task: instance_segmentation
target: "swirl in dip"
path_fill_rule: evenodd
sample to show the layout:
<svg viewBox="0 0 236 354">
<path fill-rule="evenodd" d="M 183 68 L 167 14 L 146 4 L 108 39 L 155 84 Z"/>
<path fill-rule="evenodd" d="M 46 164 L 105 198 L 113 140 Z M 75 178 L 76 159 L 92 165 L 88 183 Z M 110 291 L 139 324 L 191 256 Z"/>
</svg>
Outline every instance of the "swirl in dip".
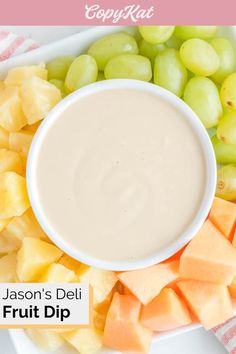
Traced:
<svg viewBox="0 0 236 354">
<path fill-rule="evenodd" d="M 41 207 L 52 229 L 75 250 L 99 260 L 115 262 L 127 262 L 148 257 L 167 247 L 185 231 L 192 222 L 200 207 L 204 191 L 206 178 L 206 167 L 201 143 L 194 129 L 181 111 L 162 98 L 150 92 L 128 88 L 115 88 L 91 93 L 81 98 L 63 110 L 57 120 L 49 127 L 44 135 L 37 159 L 36 184 Z"/>
</svg>

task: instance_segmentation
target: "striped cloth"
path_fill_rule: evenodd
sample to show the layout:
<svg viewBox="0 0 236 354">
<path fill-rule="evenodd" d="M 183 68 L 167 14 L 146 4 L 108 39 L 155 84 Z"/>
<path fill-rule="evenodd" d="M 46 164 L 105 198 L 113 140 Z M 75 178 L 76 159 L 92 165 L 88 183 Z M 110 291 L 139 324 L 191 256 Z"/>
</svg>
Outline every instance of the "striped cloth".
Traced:
<svg viewBox="0 0 236 354">
<path fill-rule="evenodd" d="M 226 349 L 230 354 L 236 354 L 236 318 L 233 318 L 218 326 L 213 329 L 213 332 Z"/>
<path fill-rule="evenodd" d="M 39 47 L 39 45 L 34 40 L 27 38 L 8 32 L 0 30 L 0 61 L 5 60 L 13 56 L 21 54 L 29 51 Z M 225 323 L 218 326 L 213 329 L 213 332 L 219 340 L 225 347 L 227 351 L 231 354 L 236 354 L 236 318 L 232 318 L 234 319 L 229 320 Z"/>
<path fill-rule="evenodd" d="M 7 59 L 13 56 L 21 54 L 39 47 L 39 46 L 34 40 L 17 35 L 6 31 L 1 31 L 0 29 L 0 61 L 6 60 Z"/>
</svg>

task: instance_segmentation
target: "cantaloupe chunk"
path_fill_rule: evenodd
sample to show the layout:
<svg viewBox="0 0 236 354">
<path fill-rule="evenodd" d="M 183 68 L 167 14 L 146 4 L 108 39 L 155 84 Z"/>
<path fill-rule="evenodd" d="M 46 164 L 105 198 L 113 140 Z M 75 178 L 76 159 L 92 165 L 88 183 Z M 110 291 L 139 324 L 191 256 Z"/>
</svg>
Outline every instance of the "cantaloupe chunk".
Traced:
<svg viewBox="0 0 236 354">
<path fill-rule="evenodd" d="M 9 132 L 18 131 L 22 128 L 27 124 L 27 120 L 23 112 L 21 100 L 18 88 L 16 87 L 8 87 L 0 91 L 0 126 Z"/>
<path fill-rule="evenodd" d="M 14 172 L 5 172 L 0 174 L 0 219 L 4 219 L 9 218 L 15 216 L 19 216 L 23 214 L 30 206 L 30 205 L 27 193 L 26 184 L 25 178 Z"/>
<path fill-rule="evenodd" d="M 141 303 L 132 295 L 121 295 L 116 293 L 113 298 L 111 305 L 108 312 L 105 325 L 103 341 L 105 346 L 124 352 L 145 353 L 149 352 L 152 336 L 152 331 L 140 324 L 139 319 L 141 307 Z"/>
<path fill-rule="evenodd" d="M 70 282 L 74 280 L 75 278 L 75 272 L 67 268 L 61 264 L 53 263 L 47 268 L 43 274 L 38 280 L 38 282 L 55 283 L 59 283 Z"/>
<path fill-rule="evenodd" d="M 232 243 L 235 248 L 236 248 L 236 226 L 232 231 Z"/>
<path fill-rule="evenodd" d="M 43 350 L 47 351 L 54 351 L 60 348 L 64 343 L 64 341 L 62 337 L 58 334 L 46 329 L 28 329 L 27 328 L 26 333 L 34 343 L 38 346 Z"/>
<path fill-rule="evenodd" d="M 180 258 L 182 254 L 187 246 L 186 244 L 184 247 L 183 247 L 177 252 L 172 256 L 162 263 L 165 263 L 170 262 L 176 260 L 180 260 Z"/>
<path fill-rule="evenodd" d="M 15 281 L 16 273 L 16 253 L 12 253 L 0 258 L 0 283 L 7 282 L 5 283 L 10 283 Z"/>
<path fill-rule="evenodd" d="M 22 161 L 20 155 L 16 152 L 5 149 L 0 149 L 0 173 L 11 171 L 15 172 L 19 174 L 22 174 L 23 170 L 23 166 Z"/>
<path fill-rule="evenodd" d="M 34 65 L 17 67 L 10 69 L 8 72 L 4 82 L 6 86 L 20 86 L 24 80 L 33 76 L 36 76 L 41 78 L 42 79 L 47 80 L 47 71 L 45 68 L 45 64 L 41 64 L 39 65 Z"/>
<path fill-rule="evenodd" d="M 102 346 L 102 332 L 93 328 L 89 328 L 87 329 L 81 329 L 71 332 L 67 333 L 63 333 L 61 334 L 63 338 L 81 354 L 92 354 L 98 351 Z"/>
<path fill-rule="evenodd" d="M 118 281 L 113 289 L 114 292 L 118 292 L 120 294 L 124 294 L 124 290 L 125 288 L 123 284 L 118 280 Z"/>
<path fill-rule="evenodd" d="M 236 221 L 236 204 L 233 203 L 222 199 L 220 198 L 215 197 L 209 216 L 209 217 L 212 222 L 221 232 L 225 237 L 229 239 L 231 232 L 232 229 Z"/>
<path fill-rule="evenodd" d="M 167 288 L 171 289 L 180 297 L 182 297 L 182 295 L 177 285 L 177 281 L 179 280 L 175 281 L 167 285 Z"/>
<path fill-rule="evenodd" d="M 37 221 L 31 208 L 30 207 L 27 211 L 20 216 L 12 218 L 8 223 L 5 228 L 3 232 L 3 233 L 6 237 L 9 236 L 13 236 L 17 238 L 21 241 L 26 237 L 31 237 L 46 240 L 46 235 Z"/>
<path fill-rule="evenodd" d="M 119 279 L 145 306 L 156 297 L 165 286 L 173 281 L 178 278 L 179 274 L 179 261 L 173 261 L 171 262 L 163 263 L 155 265 L 154 266 L 139 270 L 123 272 L 118 274 Z"/>
<path fill-rule="evenodd" d="M 126 287 L 124 287 L 123 294 L 126 295 L 132 295 L 132 292 Z"/>
<path fill-rule="evenodd" d="M 154 331 L 166 331 L 190 324 L 192 322 L 189 311 L 186 305 L 177 295 L 173 290 L 169 288 L 164 288 L 156 298 L 151 301 L 148 305 L 143 307 L 141 315 L 141 323 L 148 328 Z"/>
<path fill-rule="evenodd" d="M 235 224 L 232 229 L 228 239 L 233 245 L 236 249 L 236 240 L 235 242 L 236 234 L 236 224 Z"/>
<path fill-rule="evenodd" d="M 231 244 L 218 230 L 211 222 L 210 220 L 207 220 L 197 234 L 189 244 L 183 253 L 180 259 L 180 277 L 205 281 L 228 285 L 231 284 L 233 279 L 236 274 L 236 249 Z"/>
<path fill-rule="evenodd" d="M 9 133 L 4 129 L 0 126 L 0 148 L 8 148 L 9 146 Z"/>
<path fill-rule="evenodd" d="M 118 279 L 115 273 L 111 271 L 103 270 L 91 267 L 88 267 L 87 270 L 81 272 L 83 273 L 79 276 L 79 281 L 82 283 L 89 284 L 92 286 L 93 290 L 93 301 L 94 305 L 98 303 L 103 302 L 109 294 L 115 285 L 118 280 Z"/>
<path fill-rule="evenodd" d="M 230 295 L 234 298 L 236 298 L 236 278 L 235 276 L 232 282 L 229 286 L 228 288 L 229 288 Z"/>
<path fill-rule="evenodd" d="M 17 265 L 16 269 L 17 275 L 20 281 L 30 281 L 35 280 L 40 277 L 48 266 L 53 263 L 58 261 L 61 256 L 62 256 L 62 252 L 55 246 L 43 241 L 39 239 L 31 238 L 23 238 L 22 245 L 17 255 Z"/>
<path fill-rule="evenodd" d="M 229 319 L 233 316 L 233 310 L 231 300 L 228 289 L 225 285 L 215 284 L 201 281 L 193 280 L 182 280 L 177 282 L 178 287 L 186 300 L 191 309 L 195 315 L 206 329 L 208 330 L 224 322 Z"/>
</svg>

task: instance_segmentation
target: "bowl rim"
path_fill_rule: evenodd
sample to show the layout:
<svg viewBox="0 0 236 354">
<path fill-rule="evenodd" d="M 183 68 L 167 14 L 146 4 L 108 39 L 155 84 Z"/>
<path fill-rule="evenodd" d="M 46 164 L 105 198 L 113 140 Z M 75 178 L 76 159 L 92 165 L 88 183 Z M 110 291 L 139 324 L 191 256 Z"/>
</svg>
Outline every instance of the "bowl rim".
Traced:
<svg viewBox="0 0 236 354">
<path fill-rule="evenodd" d="M 77 90 L 62 100 L 53 108 L 42 122 L 35 135 L 30 148 L 27 162 L 26 175 L 27 188 L 32 209 L 39 223 L 44 231 L 53 242 L 57 246 L 70 256 L 81 262 L 100 269 L 118 271 L 124 271 L 140 269 L 159 263 L 167 259 L 177 252 L 189 242 L 197 233 L 207 217 L 213 202 L 215 192 L 217 171 L 217 166 L 214 151 L 207 131 L 200 120 L 190 107 L 181 99 L 169 91 L 154 84 L 132 79 L 113 79 L 93 83 Z M 114 262 L 102 260 L 74 249 L 63 237 L 60 237 L 50 224 L 40 205 L 39 197 L 37 193 L 37 185 L 35 176 L 37 163 L 37 157 L 45 134 L 50 127 L 65 109 L 78 100 L 86 96 L 103 90 L 116 89 L 118 88 L 133 89 L 153 93 L 166 100 L 181 111 L 185 117 L 189 122 L 200 140 L 205 159 L 206 167 L 206 184 L 201 203 L 198 212 L 193 220 L 182 235 L 175 240 L 168 246 L 157 252 L 144 258 L 133 261 L 123 262 Z"/>
</svg>

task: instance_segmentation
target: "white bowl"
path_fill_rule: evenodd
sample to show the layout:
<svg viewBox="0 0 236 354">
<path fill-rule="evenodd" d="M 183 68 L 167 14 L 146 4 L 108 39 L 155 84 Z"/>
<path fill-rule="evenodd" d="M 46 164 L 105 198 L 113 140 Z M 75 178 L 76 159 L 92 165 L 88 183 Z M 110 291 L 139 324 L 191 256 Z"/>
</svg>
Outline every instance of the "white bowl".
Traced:
<svg viewBox="0 0 236 354">
<path fill-rule="evenodd" d="M 216 164 L 215 157 L 211 142 L 205 128 L 199 119 L 191 109 L 180 99 L 175 95 L 168 91 L 156 85 L 137 80 L 118 79 L 114 80 L 102 81 L 87 86 L 78 90 L 63 100 L 52 110 L 41 124 L 34 138 L 30 149 L 27 167 L 27 184 L 30 201 L 35 214 L 41 226 L 45 232 L 59 248 L 72 257 L 82 262 L 98 268 L 120 271 L 125 270 L 138 269 L 153 265 L 170 257 L 188 243 L 201 227 L 208 214 L 213 201 L 216 183 Z M 204 154 L 206 169 L 206 173 L 205 188 L 199 209 L 191 223 L 180 237 L 175 240 L 166 247 L 144 258 L 134 260 L 127 262 L 113 262 L 95 258 L 89 254 L 85 254 L 77 249 L 75 250 L 70 243 L 69 236 L 67 239 L 55 231 L 40 202 L 41 198 L 37 186 L 37 167 L 38 157 L 48 131 L 64 110 L 85 96 L 105 90 L 117 89 L 118 88 L 133 89 L 151 93 L 167 101 L 179 111 L 192 127 L 198 137 Z M 194 163 L 194 161 L 186 161 L 186 163 Z"/>
</svg>

